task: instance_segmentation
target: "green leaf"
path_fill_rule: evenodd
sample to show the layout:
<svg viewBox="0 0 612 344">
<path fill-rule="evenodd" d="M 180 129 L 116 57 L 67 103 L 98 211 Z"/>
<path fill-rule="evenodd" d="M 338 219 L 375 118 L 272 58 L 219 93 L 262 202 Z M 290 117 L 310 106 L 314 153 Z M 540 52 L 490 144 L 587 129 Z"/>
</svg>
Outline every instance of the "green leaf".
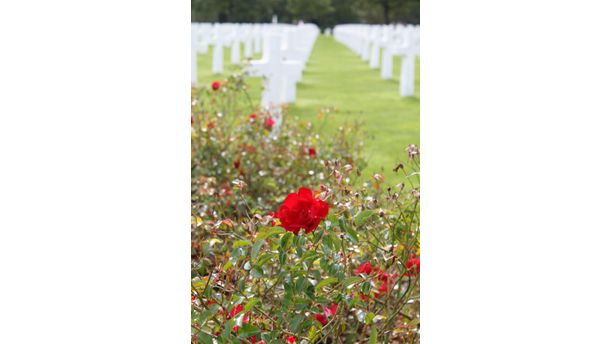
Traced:
<svg viewBox="0 0 612 344">
<path fill-rule="evenodd" d="M 372 327 L 370 337 L 368 343 L 369 344 L 377 344 L 377 329 L 376 327 Z"/>
<path fill-rule="evenodd" d="M 302 261 L 311 262 L 315 260 L 317 257 L 317 253 L 313 251 L 307 251 L 302 255 L 301 260 Z"/>
<path fill-rule="evenodd" d="M 332 254 L 330 253 L 334 251 L 334 246 L 332 237 L 330 235 L 326 235 L 323 239 L 323 247 L 326 254 Z"/>
<path fill-rule="evenodd" d="M 365 320 L 365 322 L 367 325 L 371 324 L 373 319 L 374 319 L 375 315 L 374 313 L 370 312 L 366 315 Z"/>
<path fill-rule="evenodd" d="M 367 281 L 363 283 L 362 288 L 362 292 L 367 295 L 369 292 L 371 288 L 371 285 L 369 281 Z"/>
<path fill-rule="evenodd" d="M 200 332 L 200 333 L 198 336 L 199 341 L 205 344 L 212 344 L 213 342 L 213 337 L 208 334 L 204 332 Z"/>
<path fill-rule="evenodd" d="M 321 281 L 316 285 L 315 289 L 317 292 L 321 290 L 320 289 L 326 286 L 337 282 L 339 280 L 336 278 L 328 278 Z"/>
<path fill-rule="evenodd" d="M 240 241 L 235 241 L 233 244 L 233 248 L 237 248 L 245 246 L 251 245 L 251 242 L 244 240 L 238 240 Z"/>
<path fill-rule="evenodd" d="M 364 224 L 374 213 L 372 210 L 364 210 L 357 215 L 354 220 L 355 225 L 359 227 L 360 226 Z"/>
<path fill-rule="evenodd" d="M 352 242 L 357 243 L 358 241 L 358 237 L 357 233 L 354 229 L 349 227 L 347 230 L 347 235 L 348 237 Z"/>
<path fill-rule="evenodd" d="M 289 245 L 290 239 L 291 241 L 292 236 L 296 236 L 291 232 L 287 232 L 282 238 L 281 240 L 281 244 L 280 244 L 282 249 L 286 250 Z"/>
<path fill-rule="evenodd" d="M 249 312 L 256 304 L 261 303 L 261 300 L 259 298 L 255 298 L 253 299 L 252 299 L 248 302 L 245 304 L 244 308 L 244 312 Z"/>
<path fill-rule="evenodd" d="M 352 276 L 342 281 L 342 284 L 346 287 L 347 287 L 353 284 L 361 282 L 363 279 L 360 277 L 356 276 Z"/>
<path fill-rule="evenodd" d="M 318 332 L 315 326 L 312 326 L 309 331 L 308 334 L 308 338 L 310 342 L 314 342 L 314 341 L 318 336 Z"/>
<path fill-rule="evenodd" d="M 218 310 L 221 307 L 217 304 L 213 304 L 209 306 L 209 309 L 202 312 L 198 318 L 200 324 L 204 324 L 207 321 L 214 315 L 216 315 Z"/>
<path fill-rule="evenodd" d="M 251 270 L 250 273 L 254 278 L 263 278 L 264 276 L 264 272 L 261 266 L 257 265 L 254 265 Z"/>
<path fill-rule="evenodd" d="M 296 284 L 296 290 L 298 293 L 301 292 L 307 287 L 308 283 L 307 279 L 301 276 L 297 279 Z"/>
<path fill-rule="evenodd" d="M 238 333 L 238 337 L 241 338 L 246 338 L 257 334 L 261 332 L 259 328 L 250 324 L 244 324 L 239 328 Z"/>
<path fill-rule="evenodd" d="M 264 242 L 263 240 L 259 240 L 261 241 L 257 241 L 253 246 L 251 256 L 253 258 L 257 257 Z"/>
<path fill-rule="evenodd" d="M 261 228 L 256 237 L 254 241 L 264 240 L 270 237 L 271 236 L 278 234 L 285 233 L 285 230 L 279 227 L 264 227 L 262 228 Z"/>
<path fill-rule="evenodd" d="M 300 315 L 296 315 L 291 319 L 290 324 L 290 328 L 291 332 L 297 332 L 300 324 L 303 322 L 304 318 L 304 317 Z"/>
<path fill-rule="evenodd" d="M 275 254 L 273 253 L 265 253 L 258 259 L 257 263 L 262 266 L 269 261 L 275 257 Z"/>
<path fill-rule="evenodd" d="M 280 252 L 279 253 L 279 261 L 281 265 L 284 265 L 286 261 L 287 256 L 286 252 L 282 251 Z"/>
<path fill-rule="evenodd" d="M 228 270 L 233 264 L 231 260 L 227 260 L 229 261 L 223 266 L 223 270 L 224 272 Z"/>
</svg>

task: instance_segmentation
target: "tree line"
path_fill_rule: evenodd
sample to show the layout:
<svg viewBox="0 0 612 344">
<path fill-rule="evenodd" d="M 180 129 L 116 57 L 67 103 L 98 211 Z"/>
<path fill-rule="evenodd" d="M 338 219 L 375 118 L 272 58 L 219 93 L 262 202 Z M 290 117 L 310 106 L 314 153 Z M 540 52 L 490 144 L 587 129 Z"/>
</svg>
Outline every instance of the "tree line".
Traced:
<svg viewBox="0 0 612 344">
<path fill-rule="evenodd" d="M 386 24 L 394 23 L 419 24 L 420 0 L 191 0 L 191 22 L 233 22 L 256 23 L 271 22 L 273 15 L 277 16 L 278 22 L 285 23 L 295 23 L 299 21 L 314 23 L 323 28 L 332 27 L 338 24 L 351 23 Z"/>
</svg>

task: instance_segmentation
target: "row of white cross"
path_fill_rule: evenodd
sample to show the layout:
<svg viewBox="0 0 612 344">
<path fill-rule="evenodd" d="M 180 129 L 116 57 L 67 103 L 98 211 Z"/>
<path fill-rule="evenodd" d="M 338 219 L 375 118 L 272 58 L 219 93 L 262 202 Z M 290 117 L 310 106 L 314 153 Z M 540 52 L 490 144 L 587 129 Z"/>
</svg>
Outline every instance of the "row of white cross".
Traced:
<svg viewBox="0 0 612 344">
<path fill-rule="evenodd" d="M 290 25 L 286 24 L 236 24 L 226 23 L 222 24 L 194 23 L 192 27 L 192 84 L 197 83 L 197 53 L 208 54 L 208 46 L 212 44 L 212 73 L 223 73 L 223 47 L 230 47 L 230 63 L 237 64 L 244 62 L 242 58 L 242 50 L 246 59 L 251 58 L 254 52 L 259 54 L 263 49 L 262 59 L 253 61 L 247 64 L 246 71 L 249 75 L 264 77 L 264 89 L 261 100 L 262 106 L 269 108 L 277 107 L 284 103 L 293 103 L 296 99 L 296 83 L 301 80 L 302 74 L 310 55 L 319 31 L 318 26 L 311 24 Z"/>
<path fill-rule="evenodd" d="M 402 56 L 399 93 L 402 97 L 414 95 L 415 77 L 415 64 L 416 56 L 420 54 L 420 27 L 411 25 L 377 25 L 355 24 L 345 24 L 334 27 L 333 33 L 336 40 L 342 43 L 361 56 L 364 61 L 368 61 L 370 68 L 380 69 L 382 79 L 391 79 L 393 72 L 393 56 Z M 383 52 L 381 65 L 381 48 Z"/>
</svg>

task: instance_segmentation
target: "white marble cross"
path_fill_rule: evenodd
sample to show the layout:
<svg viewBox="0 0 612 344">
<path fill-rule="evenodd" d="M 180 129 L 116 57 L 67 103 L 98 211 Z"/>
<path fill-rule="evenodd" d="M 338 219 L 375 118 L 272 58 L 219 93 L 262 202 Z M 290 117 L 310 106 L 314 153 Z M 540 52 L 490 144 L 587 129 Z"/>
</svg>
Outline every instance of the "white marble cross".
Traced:
<svg viewBox="0 0 612 344">
<path fill-rule="evenodd" d="M 254 50 L 257 54 L 261 53 L 261 42 L 262 36 L 261 27 L 258 23 L 253 31 L 254 39 Z"/>
<path fill-rule="evenodd" d="M 231 38 L 231 57 L 230 55 L 231 64 L 239 64 L 241 60 L 240 38 L 238 29 L 239 28 L 235 27 L 234 32 Z"/>
<path fill-rule="evenodd" d="M 218 28 L 215 31 L 213 39 L 213 50 L 212 69 L 213 74 L 219 74 L 223 72 L 223 42 L 220 31 Z"/>
<path fill-rule="evenodd" d="M 275 32 L 269 32 L 265 38 L 264 51 L 262 60 L 252 61 L 247 68 L 247 74 L 255 76 L 261 76 L 265 78 L 265 85 L 261 101 L 262 106 L 269 108 L 277 107 L 288 101 L 287 98 L 295 97 L 295 91 L 290 88 L 295 88 L 296 76 L 299 71 L 299 64 L 282 61 L 281 50 L 281 36 Z"/>
<path fill-rule="evenodd" d="M 410 46 L 405 48 L 403 52 L 401 68 L 400 77 L 400 96 L 405 97 L 414 95 L 415 73 L 415 63 L 417 52 L 415 47 Z"/>
<path fill-rule="evenodd" d="M 361 48 L 361 56 L 362 60 L 367 61 L 369 60 L 370 56 L 369 57 L 370 51 L 370 50 L 369 29 L 365 25 L 362 29 L 361 36 L 361 43 L 362 41 Z"/>
<path fill-rule="evenodd" d="M 369 63 L 370 68 L 374 69 L 379 68 L 380 64 L 380 28 L 377 26 L 373 27 L 370 35 L 371 47 L 371 51 Z"/>
<path fill-rule="evenodd" d="M 193 26 L 192 24 L 191 39 L 191 81 L 192 85 L 196 85 L 197 81 L 197 36 Z"/>
<path fill-rule="evenodd" d="M 244 57 L 247 58 L 251 58 L 253 55 L 253 40 L 252 29 L 253 29 L 252 25 L 247 25 L 245 29 L 242 34 L 242 39 L 244 46 Z"/>
<path fill-rule="evenodd" d="M 385 29 L 382 38 L 381 43 L 383 50 L 381 65 L 381 78 L 384 80 L 391 79 L 393 72 L 393 62 L 394 50 L 396 47 L 396 43 L 392 34 L 389 29 Z"/>
</svg>

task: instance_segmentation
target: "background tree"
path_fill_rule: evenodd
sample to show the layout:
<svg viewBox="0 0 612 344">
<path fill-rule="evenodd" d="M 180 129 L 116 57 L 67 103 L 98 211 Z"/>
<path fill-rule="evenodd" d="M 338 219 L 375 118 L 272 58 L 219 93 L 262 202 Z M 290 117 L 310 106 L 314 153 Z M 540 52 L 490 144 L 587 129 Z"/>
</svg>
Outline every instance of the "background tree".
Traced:
<svg viewBox="0 0 612 344">
<path fill-rule="evenodd" d="M 192 22 L 270 22 L 274 14 L 281 23 L 294 23 L 301 20 L 319 25 L 322 29 L 345 23 L 369 23 L 374 24 L 405 23 L 418 24 L 420 19 L 420 0 L 192 0 Z"/>
</svg>

